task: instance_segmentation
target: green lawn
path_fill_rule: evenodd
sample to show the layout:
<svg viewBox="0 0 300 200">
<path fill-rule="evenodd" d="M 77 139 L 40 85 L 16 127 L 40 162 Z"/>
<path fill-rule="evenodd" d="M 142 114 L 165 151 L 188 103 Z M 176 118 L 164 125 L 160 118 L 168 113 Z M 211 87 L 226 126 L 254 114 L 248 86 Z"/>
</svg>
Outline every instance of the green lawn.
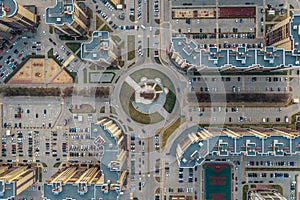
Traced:
<svg viewBox="0 0 300 200">
<path fill-rule="evenodd" d="M 90 19 L 93 19 L 93 12 L 91 8 L 87 7 L 87 14 Z"/>
<path fill-rule="evenodd" d="M 247 200 L 248 199 L 247 196 L 248 191 L 249 187 L 248 185 L 244 185 L 243 188 L 242 198 L 243 200 Z"/>
<path fill-rule="evenodd" d="M 130 15 L 130 19 L 133 23 L 135 20 L 135 16 Z"/>
<path fill-rule="evenodd" d="M 87 40 L 89 38 L 85 36 L 80 36 L 75 39 L 80 40 Z"/>
<path fill-rule="evenodd" d="M 40 167 L 38 168 L 39 178 L 39 182 L 42 182 L 42 168 Z"/>
<path fill-rule="evenodd" d="M 120 37 L 116 35 L 112 35 L 111 38 L 115 41 L 119 43 L 120 41 L 121 43 L 121 38 Z"/>
<path fill-rule="evenodd" d="M 165 110 L 170 113 L 172 112 L 176 103 L 176 96 L 172 90 L 169 90 L 168 94 L 166 96 L 166 100 L 164 106 Z"/>
<path fill-rule="evenodd" d="M 101 31 L 104 31 L 113 32 L 113 31 L 109 26 L 105 24 L 101 29 Z"/>
<path fill-rule="evenodd" d="M 66 43 L 66 47 L 67 45 L 73 53 L 76 53 L 79 48 L 81 47 L 81 43 L 71 42 L 73 43 Z"/>
<path fill-rule="evenodd" d="M 268 185 L 267 188 L 271 189 L 275 189 L 276 190 L 281 194 L 283 194 L 283 188 L 279 185 Z"/>
<path fill-rule="evenodd" d="M 112 106 L 110 106 L 110 113 L 116 115 L 117 115 L 116 109 Z"/>
<path fill-rule="evenodd" d="M 100 28 L 104 22 L 101 20 L 99 16 L 96 16 L 96 28 L 98 31 L 99 26 Z"/>
<path fill-rule="evenodd" d="M 281 12 L 275 12 L 275 15 L 269 15 L 266 11 L 265 16 L 266 22 L 279 22 L 287 18 L 287 14 L 288 14 L 286 9 L 284 9 L 285 13 L 283 16 L 279 13 Z"/>
<path fill-rule="evenodd" d="M 100 109 L 100 113 L 105 113 L 105 106 L 102 106 Z"/>
<path fill-rule="evenodd" d="M 47 164 L 43 162 L 42 161 L 42 165 L 43 167 L 47 167 Z"/>
<path fill-rule="evenodd" d="M 156 176 L 155 179 L 158 183 L 162 182 L 159 180 L 161 180 L 159 176 Z"/>
<path fill-rule="evenodd" d="M 128 54 L 128 60 L 131 60 L 135 58 L 135 51 L 133 50 L 134 51 L 129 51 Z"/>
<path fill-rule="evenodd" d="M 82 60 L 81 57 L 81 49 L 80 52 L 79 50 L 77 54 L 76 54 L 78 58 Z"/>
<path fill-rule="evenodd" d="M 128 35 L 127 38 L 127 44 L 128 56 L 128 60 L 131 60 L 135 58 L 135 36 L 133 35 Z"/>
<path fill-rule="evenodd" d="M 75 38 L 70 36 L 64 35 L 59 35 L 59 39 L 64 40 L 75 40 Z"/>
<path fill-rule="evenodd" d="M 124 66 L 125 62 L 123 61 L 119 61 L 119 66 L 122 67 Z"/>
<path fill-rule="evenodd" d="M 119 68 L 115 66 L 111 66 L 113 65 L 110 66 L 105 69 L 108 70 L 119 70 Z"/>
<path fill-rule="evenodd" d="M 70 112 L 73 113 L 78 113 L 76 114 L 83 113 L 94 113 L 95 111 L 95 109 L 89 104 L 81 104 L 81 108 L 76 109 L 74 108 L 70 109 Z"/>
<path fill-rule="evenodd" d="M 155 59 L 156 63 L 161 64 L 161 62 L 159 58 L 160 57 L 158 57 L 153 58 Z"/>
<path fill-rule="evenodd" d="M 53 57 L 53 48 L 52 48 L 48 51 L 47 55 L 48 53 L 48 57 Z"/>
<path fill-rule="evenodd" d="M 49 33 L 52 34 L 53 34 L 53 26 L 49 25 Z"/>
<path fill-rule="evenodd" d="M 61 162 L 58 162 L 53 165 L 54 168 L 58 168 L 60 166 Z"/>
<path fill-rule="evenodd" d="M 165 130 L 162 134 L 162 148 L 163 150 L 165 146 L 169 137 L 174 133 L 179 126 L 185 122 L 185 118 L 178 118 L 166 129 Z"/>
</svg>

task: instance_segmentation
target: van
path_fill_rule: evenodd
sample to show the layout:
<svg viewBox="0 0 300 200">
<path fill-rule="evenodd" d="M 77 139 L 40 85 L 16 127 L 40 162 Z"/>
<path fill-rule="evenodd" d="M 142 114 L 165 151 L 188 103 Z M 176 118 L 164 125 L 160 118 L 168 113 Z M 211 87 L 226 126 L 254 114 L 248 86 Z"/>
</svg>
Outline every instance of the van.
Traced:
<svg viewBox="0 0 300 200">
<path fill-rule="evenodd" d="M 289 120 L 288 116 L 285 116 L 285 122 L 288 123 L 289 121 Z"/>
<path fill-rule="evenodd" d="M 264 45 L 261 41 L 260 46 L 262 49 L 264 46 Z"/>
</svg>

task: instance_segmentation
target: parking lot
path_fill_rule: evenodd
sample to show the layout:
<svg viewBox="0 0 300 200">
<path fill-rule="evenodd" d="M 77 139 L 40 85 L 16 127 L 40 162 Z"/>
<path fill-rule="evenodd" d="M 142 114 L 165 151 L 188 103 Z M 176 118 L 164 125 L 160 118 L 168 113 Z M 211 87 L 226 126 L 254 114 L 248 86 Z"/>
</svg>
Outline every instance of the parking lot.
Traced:
<svg viewBox="0 0 300 200">
<path fill-rule="evenodd" d="M 30 104 L 31 105 L 24 104 L 4 105 L 3 110 L 4 108 L 3 117 L 4 127 L 17 128 L 52 128 L 54 124 L 55 121 L 59 115 L 61 108 L 60 102 L 55 102 L 57 103 L 52 102 L 54 103 L 44 104 L 38 104 L 34 105 Z"/>
<path fill-rule="evenodd" d="M 256 92 L 271 93 L 285 93 L 290 92 L 289 83 L 289 79 L 285 76 L 224 76 L 220 77 L 212 76 L 193 76 L 195 77 L 190 77 L 189 82 L 191 87 L 191 91 L 198 92 L 227 93 L 234 93 L 253 92 L 258 93 Z"/>
<path fill-rule="evenodd" d="M 32 55 L 41 54 L 44 48 L 44 43 L 43 43 L 39 40 L 34 37 L 36 36 L 32 36 L 25 34 L 21 35 L 23 36 L 18 36 L 13 40 L 11 41 L 11 45 L 4 51 L 0 54 L 0 78 L 3 80 L 25 59 L 27 55 Z"/>
<path fill-rule="evenodd" d="M 238 33 L 254 33 L 255 24 L 255 20 L 252 18 L 229 18 L 231 19 L 192 19 L 188 20 L 184 19 L 173 19 L 172 22 L 172 27 L 175 32 L 182 33 L 215 33 L 217 32 L 215 24 L 217 23 L 216 21 L 218 20 L 218 24 L 219 28 L 218 33 L 225 34 L 235 33 L 234 32 L 233 28 L 235 28 L 236 29 Z"/>
<path fill-rule="evenodd" d="M 168 196 L 166 197 L 171 196 L 176 194 L 183 195 L 191 196 L 195 197 L 192 199 L 201 199 L 201 194 L 199 194 L 199 190 L 198 188 L 202 187 L 201 179 L 202 175 L 202 167 L 198 166 L 194 168 L 189 169 L 187 168 L 178 168 L 178 164 L 176 163 L 170 163 L 166 162 L 163 166 L 165 166 L 165 167 L 161 169 L 163 173 L 162 174 L 162 178 L 164 181 L 162 194 Z"/>
</svg>

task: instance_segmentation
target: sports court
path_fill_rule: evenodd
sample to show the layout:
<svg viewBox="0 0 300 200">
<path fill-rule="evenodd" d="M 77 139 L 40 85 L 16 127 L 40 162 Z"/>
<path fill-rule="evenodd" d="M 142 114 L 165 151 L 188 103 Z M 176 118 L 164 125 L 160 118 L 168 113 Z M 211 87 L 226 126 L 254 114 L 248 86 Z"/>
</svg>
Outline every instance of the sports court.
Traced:
<svg viewBox="0 0 300 200">
<path fill-rule="evenodd" d="M 203 168 L 204 178 L 203 182 L 204 184 L 204 199 L 207 200 L 231 200 L 231 183 L 232 185 L 231 178 L 231 167 L 229 164 L 225 163 L 206 163 L 208 164 L 204 164 Z"/>
<path fill-rule="evenodd" d="M 242 18 L 255 17 L 255 8 L 253 7 L 222 7 L 224 8 L 219 8 L 219 18 Z"/>
</svg>

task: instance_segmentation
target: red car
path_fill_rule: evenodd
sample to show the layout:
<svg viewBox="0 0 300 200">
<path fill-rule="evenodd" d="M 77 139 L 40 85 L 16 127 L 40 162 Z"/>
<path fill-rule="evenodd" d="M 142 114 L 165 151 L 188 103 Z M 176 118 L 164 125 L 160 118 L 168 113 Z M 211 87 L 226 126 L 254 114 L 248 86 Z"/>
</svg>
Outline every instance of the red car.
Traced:
<svg viewBox="0 0 300 200">
<path fill-rule="evenodd" d="M 11 59 L 11 62 L 14 62 L 14 59 Z"/>
<path fill-rule="evenodd" d="M 18 56 L 19 58 L 22 57 L 22 53 L 21 52 Z"/>
</svg>

